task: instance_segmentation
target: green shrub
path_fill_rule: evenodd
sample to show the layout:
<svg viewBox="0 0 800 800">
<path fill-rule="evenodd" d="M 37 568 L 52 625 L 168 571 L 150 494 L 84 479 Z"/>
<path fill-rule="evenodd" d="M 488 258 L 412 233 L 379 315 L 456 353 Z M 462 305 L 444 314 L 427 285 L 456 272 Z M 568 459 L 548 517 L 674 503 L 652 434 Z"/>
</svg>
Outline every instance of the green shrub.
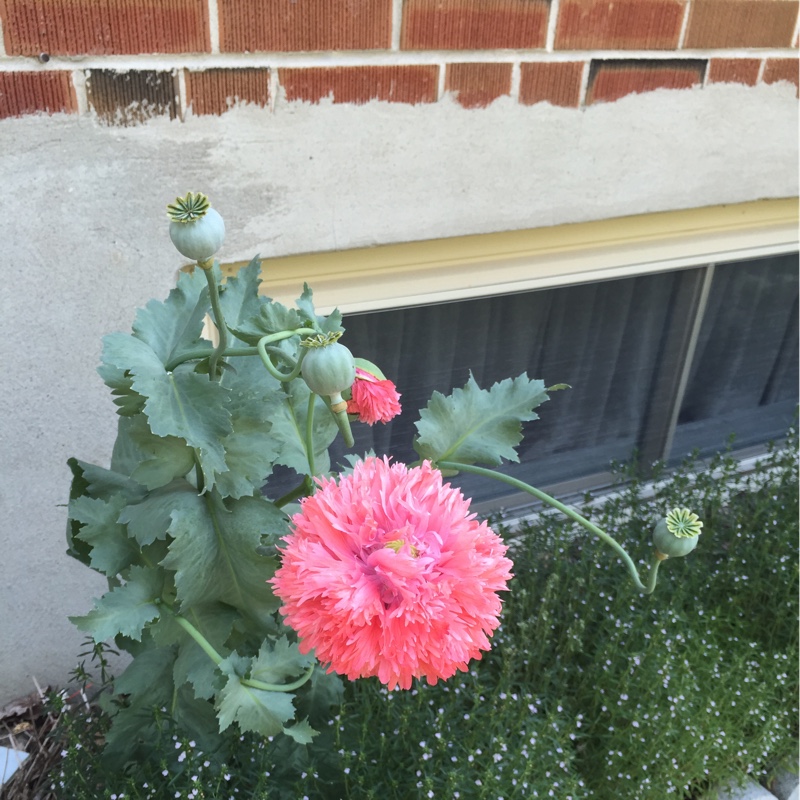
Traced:
<svg viewBox="0 0 800 800">
<path fill-rule="evenodd" d="M 432 687 L 419 682 L 410 692 L 389 692 L 374 679 L 347 684 L 343 709 L 310 748 L 241 736 L 223 765 L 182 739 L 165 717 L 159 722 L 163 737 L 160 763 L 135 765 L 126 778 L 102 776 L 92 741 L 75 717 L 63 729 L 65 756 L 53 779 L 59 797 L 149 797 L 368 798 L 531 798 L 644 800 L 701 796 L 707 788 L 744 772 L 760 777 L 797 750 L 797 565 L 798 511 L 797 438 L 792 430 L 786 447 L 772 452 L 753 474 L 742 477 L 730 456 L 719 456 L 705 472 L 689 460 L 673 476 L 657 469 L 655 495 L 629 470 L 621 470 L 622 490 L 602 506 L 583 510 L 619 540 L 643 568 L 649 558 L 651 526 L 670 508 L 690 502 L 705 521 L 700 544 L 689 558 L 667 560 L 654 595 L 639 595 L 615 554 L 567 522 L 547 514 L 506 533 L 516 569 L 492 650 L 466 673 Z"/>
</svg>

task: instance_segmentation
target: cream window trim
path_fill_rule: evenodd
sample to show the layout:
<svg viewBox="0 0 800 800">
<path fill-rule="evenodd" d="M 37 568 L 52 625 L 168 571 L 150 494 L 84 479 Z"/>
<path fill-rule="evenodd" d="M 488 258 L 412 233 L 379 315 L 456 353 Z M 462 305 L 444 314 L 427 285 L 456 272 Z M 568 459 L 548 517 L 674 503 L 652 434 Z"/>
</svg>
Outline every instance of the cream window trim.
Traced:
<svg viewBox="0 0 800 800">
<path fill-rule="evenodd" d="M 528 230 L 468 236 L 341 251 L 282 257 L 262 260 L 262 293 L 288 304 L 299 295 L 304 279 L 314 290 L 316 308 L 323 314 L 337 307 L 347 314 L 513 293 L 533 289 L 597 281 L 788 252 L 798 249 L 798 199 L 790 198 L 680 211 L 666 212 Z M 223 265 L 224 275 L 234 274 L 243 263 Z"/>
</svg>

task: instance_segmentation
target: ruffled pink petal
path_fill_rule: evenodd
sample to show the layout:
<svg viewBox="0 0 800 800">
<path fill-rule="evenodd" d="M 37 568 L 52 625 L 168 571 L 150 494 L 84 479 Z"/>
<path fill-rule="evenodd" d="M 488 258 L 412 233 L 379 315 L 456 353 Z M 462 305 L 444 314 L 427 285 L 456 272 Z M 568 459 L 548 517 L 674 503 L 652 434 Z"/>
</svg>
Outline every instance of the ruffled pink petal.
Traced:
<svg viewBox="0 0 800 800">
<path fill-rule="evenodd" d="M 348 402 L 347 413 L 357 415 L 360 422 L 372 425 L 376 422 L 387 422 L 401 413 L 400 395 L 392 381 L 380 379 L 357 366 L 356 371 L 356 378 L 351 388 L 351 398 Z"/>
<path fill-rule="evenodd" d="M 506 590 L 512 566 L 501 538 L 469 513 L 469 503 L 458 490 L 442 483 L 441 473 L 426 463 L 411 469 L 384 459 L 368 458 L 339 481 L 321 479 L 316 494 L 303 500 L 301 511 L 293 517 L 293 532 L 285 538 L 281 567 L 271 581 L 287 623 L 299 634 L 301 652 L 315 651 L 319 660 L 347 678 L 375 676 L 390 688 L 409 688 L 413 678 L 424 678 L 431 684 L 468 668 L 468 663 L 489 649 L 492 632 L 498 627 L 501 604 L 498 592 Z"/>
</svg>

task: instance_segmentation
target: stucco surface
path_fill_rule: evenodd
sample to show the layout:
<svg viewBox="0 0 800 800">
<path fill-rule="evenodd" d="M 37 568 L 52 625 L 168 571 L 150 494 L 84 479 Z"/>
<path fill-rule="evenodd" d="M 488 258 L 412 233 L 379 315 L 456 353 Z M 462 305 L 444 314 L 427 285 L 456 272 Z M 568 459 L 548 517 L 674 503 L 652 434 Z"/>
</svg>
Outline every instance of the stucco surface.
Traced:
<svg viewBox="0 0 800 800">
<path fill-rule="evenodd" d="M 4 260 L 0 319 L 3 377 L 0 393 L 0 703 L 32 690 L 31 674 L 41 683 L 62 684 L 75 661 L 82 635 L 71 626 L 66 615 L 85 613 L 104 589 L 104 580 L 66 557 L 64 535 L 69 484 L 68 456 L 107 465 L 117 423 L 110 397 L 95 372 L 103 333 L 129 329 L 136 308 L 170 290 L 181 259 L 169 243 L 164 206 L 187 189 L 206 191 L 227 222 L 228 236 L 222 256 L 227 260 L 325 250 L 542 226 L 650 212 L 797 195 L 797 104 L 793 86 L 782 84 L 752 88 L 724 85 L 684 91 L 659 91 L 577 111 L 542 105 L 523 107 L 502 99 L 485 110 L 464 110 L 449 100 L 417 107 L 374 103 L 363 106 L 278 104 L 274 112 L 243 107 L 218 118 L 191 118 L 182 123 L 157 120 L 132 128 L 105 127 L 89 116 L 33 117 L 0 121 L 0 239 Z"/>
</svg>

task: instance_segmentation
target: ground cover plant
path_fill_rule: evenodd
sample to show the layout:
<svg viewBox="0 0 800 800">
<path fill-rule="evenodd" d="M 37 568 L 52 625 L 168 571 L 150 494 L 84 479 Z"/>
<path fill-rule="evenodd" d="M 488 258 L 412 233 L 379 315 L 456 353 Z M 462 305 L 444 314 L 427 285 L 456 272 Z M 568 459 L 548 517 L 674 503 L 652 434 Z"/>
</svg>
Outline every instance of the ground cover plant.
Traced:
<svg viewBox="0 0 800 800">
<path fill-rule="evenodd" d="M 41 782 L 46 797 L 92 798 L 231 797 L 292 798 L 571 798 L 647 800 L 702 797 L 724 780 L 748 773 L 763 781 L 779 763 L 797 753 L 797 566 L 798 512 L 797 437 L 792 430 L 783 448 L 773 450 L 753 473 L 741 477 L 734 459 L 722 455 L 709 465 L 688 461 L 673 474 L 655 472 L 660 481 L 654 496 L 632 468 L 620 469 L 621 491 L 591 513 L 640 559 L 646 558 L 646 537 L 640 525 L 690 492 L 700 502 L 706 525 L 692 562 L 673 563 L 662 593 L 646 596 L 618 581 L 618 558 L 565 521 L 547 515 L 503 533 L 510 545 L 516 572 L 492 649 L 466 673 L 432 687 L 419 680 L 410 691 L 390 691 L 375 678 L 346 684 L 342 708 L 311 746 L 286 750 L 277 738 L 237 735 L 229 763 L 213 764 L 197 742 L 180 735 L 166 714 L 158 719 L 158 759 L 141 763 L 126 777 L 104 771 L 98 747 L 109 720 L 98 708 L 89 723 L 85 715 L 63 715 L 58 742 L 63 759 Z"/>
</svg>

